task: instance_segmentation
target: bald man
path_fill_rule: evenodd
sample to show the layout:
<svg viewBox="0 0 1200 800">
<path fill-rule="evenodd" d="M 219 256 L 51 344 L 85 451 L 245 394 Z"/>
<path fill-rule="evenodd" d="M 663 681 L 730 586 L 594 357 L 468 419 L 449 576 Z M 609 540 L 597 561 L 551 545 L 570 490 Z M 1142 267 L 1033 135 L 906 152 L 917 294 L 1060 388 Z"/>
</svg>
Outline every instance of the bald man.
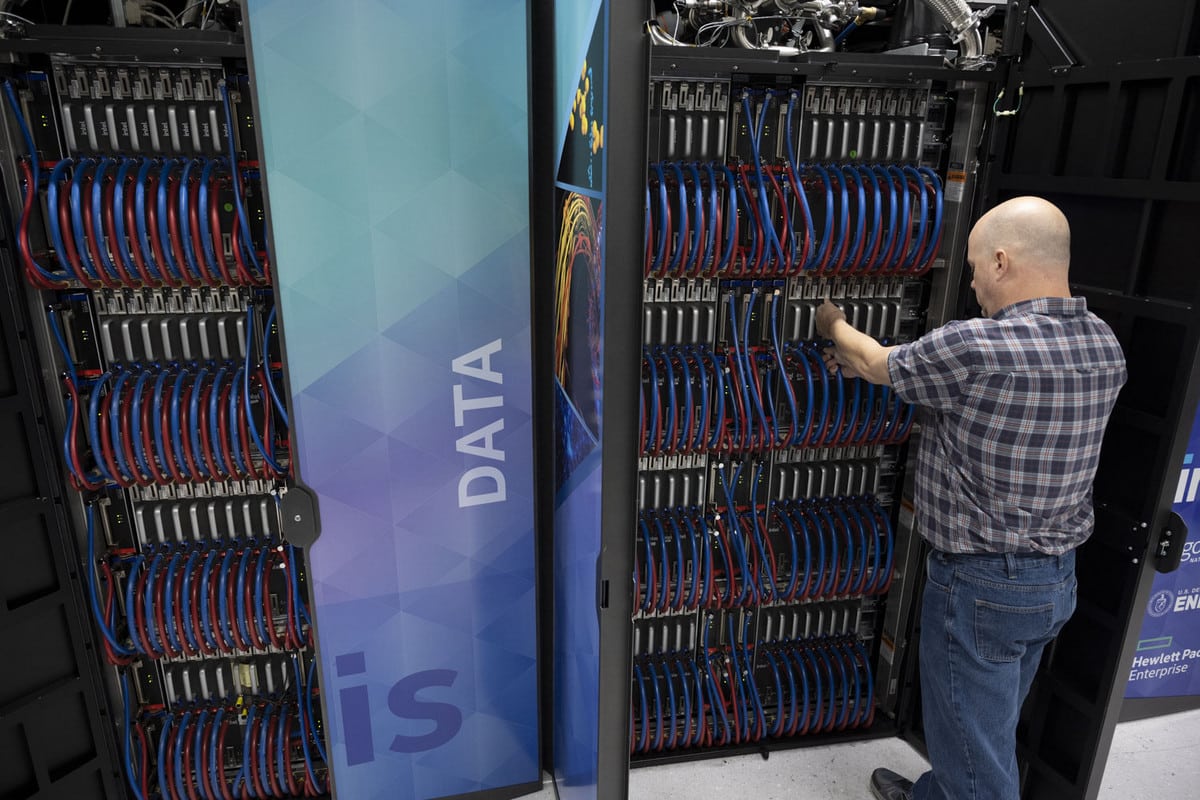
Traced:
<svg viewBox="0 0 1200 800">
<path fill-rule="evenodd" d="M 1072 298 L 1068 280 L 1070 230 L 1062 211 L 1043 199 L 1022 196 L 993 208 L 978 221 L 968 240 L 967 264 L 984 318 L 951 322 L 908 344 L 886 347 L 851 327 L 840 310 L 827 300 L 817 311 L 818 332 L 833 342 L 826 355 L 828 368 L 890 387 L 901 399 L 922 408 L 915 490 L 916 528 L 930 546 L 921 616 L 920 655 L 923 721 L 931 768 L 914 783 L 884 768 L 871 775 L 871 792 L 881 800 L 1017 800 L 1020 789 L 1014 742 L 1018 716 L 1045 648 L 1075 610 L 1074 552 L 1093 528 L 1092 485 L 1105 426 L 1126 375 L 1123 354 L 1109 326 L 1088 311 L 1084 298 Z"/>
</svg>

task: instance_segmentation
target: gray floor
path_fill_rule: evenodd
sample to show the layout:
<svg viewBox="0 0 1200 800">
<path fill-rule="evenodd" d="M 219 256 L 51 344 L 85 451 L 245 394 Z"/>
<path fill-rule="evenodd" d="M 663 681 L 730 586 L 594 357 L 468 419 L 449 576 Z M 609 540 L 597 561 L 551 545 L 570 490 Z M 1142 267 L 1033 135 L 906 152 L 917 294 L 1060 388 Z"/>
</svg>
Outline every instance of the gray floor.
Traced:
<svg viewBox="0 0 1200 800">
<path fill-rule="evenodd" d="M 922 758 L 907 745 L 895 738 L 823 747 L 804 748 L 773 754 L 767 762 L 756 756 L 706 760 L 684 764 L 637 769 L 631 773 L 629 800 L 694 800 L 698 797 L 765 800 L 867 800 L 867 777 L 876 766 L 887 766 L 912 778 L 927 767 Z M 1200 797 L 1200 710 L 1124 724 L 1117 727 L 1098 800 L 1193 800 Z M 550 787 L 533 796 L 537 800 L 552 800 L 554 792 Z"/>
</svg>

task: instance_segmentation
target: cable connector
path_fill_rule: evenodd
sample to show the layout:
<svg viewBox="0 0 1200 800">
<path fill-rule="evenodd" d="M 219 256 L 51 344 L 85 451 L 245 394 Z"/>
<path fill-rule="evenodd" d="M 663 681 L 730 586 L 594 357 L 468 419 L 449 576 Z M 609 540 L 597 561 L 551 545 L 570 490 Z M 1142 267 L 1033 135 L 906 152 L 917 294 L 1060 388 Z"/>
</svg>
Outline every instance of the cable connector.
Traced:
<svg viewBox="0 0 1200 800">
<path fill-rule="evenodd" d="M 143 5 L 141 0 L 125 0 L 124 5 L 124 12 L 126 24 L 133 26 L 138 26 L 143 24 Z"/>
<path fill-rule="evenodd" d="M 1021 82 L 1018 89 L 1017 96 L 1017 103 L 1013 108 L 1006 110 L 1000 110 L 999 105 L 1005 94 L 1005 90 L 1002 88 L 993 104 L 993 114 L 997 117 L 1014 117 L 1019 113 L 1023 104 L 1024 83 Z"/>
<path fill-rule="evenodd" d="M 858 15 L 854 19 L 855 24 L 860 26 L 868 22 L 878 19 L 882 19 L 886 17 L 886 11 L 876 7 L 860 7 Z"/>
</svg>

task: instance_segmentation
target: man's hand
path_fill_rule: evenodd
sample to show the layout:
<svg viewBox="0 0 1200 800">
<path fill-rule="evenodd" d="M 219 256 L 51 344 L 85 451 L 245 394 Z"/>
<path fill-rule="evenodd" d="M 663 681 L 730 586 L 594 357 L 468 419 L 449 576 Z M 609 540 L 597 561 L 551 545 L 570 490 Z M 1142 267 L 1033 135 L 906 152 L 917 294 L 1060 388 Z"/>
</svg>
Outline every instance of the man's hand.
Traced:
<svg viewBox="0 0 1200 800">
<path fill-rule="evenodd" d="M 847 321 L 844 312 L 827 297 L 824 301 L 816 310 L 816 318 L 815 322 L 818 334 L 824 339 L 833 339 L 833 328 L 838 321 Z M 839 357 L 839 351 L 835 341 L 834 346 L 825 348 L 823 352 L 825 368 L 832 374 L 841 370 L 844 377 L 851 378 L 860 377 L 858 373 L 851 367 L 845 358 Z"/>
<path fill-rule="evenodd" d="M 832 374 L 841 371 L 843 377 L 850 379 L 863 377 L 859 373 L 854 370 L 850 365 L 841 360 L 836 347 L 828 347 L 823 350 L 824 365 L 828 372 Z"/>
<path fill-rule="evenodd" d="M 817 308 L 815 322 L 817 331 L 822 338 L 833 339 L 832 330 L 834 325 L 838 320 L 845 321 L 846 317 L 843 311 L 826 297 L 823 303 Z"/>
<path fill-rule="evenodd" d="M 833 346 L 824 351 L 825 366 L 831 372 L 840 369 L 843 376 L 850 378 L 862 378 L 872 383 L 890 386 L 891 382 L 887 361 L 891 348 L 885 347 L 872 338 L 858 331 L 848 324 L 843 311 L 827 298 L 816 310 L 815 326 L 821 337 L 832 341 Z"/>
</svg>

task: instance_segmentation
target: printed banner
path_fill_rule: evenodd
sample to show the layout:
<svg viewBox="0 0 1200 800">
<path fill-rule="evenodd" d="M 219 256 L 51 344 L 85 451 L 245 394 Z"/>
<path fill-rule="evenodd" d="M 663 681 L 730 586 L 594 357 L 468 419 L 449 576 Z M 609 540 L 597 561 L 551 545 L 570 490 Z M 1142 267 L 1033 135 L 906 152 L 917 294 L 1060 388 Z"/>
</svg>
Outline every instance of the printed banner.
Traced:
<svg viewBox="0 0 1200 800">
<path fill-rule="evenodd" d="M 309 553 L 326 727 L 335 793 L 342 798 L 439 798 L 539 782 L 531 388 L 527 0 L 442 0 L 433 4 L 394 0 L 249 0 L 246 4 L 273 239 L 273 252 L 292 401 L 292 448 L 302 479 L 319 497 L 322 534 Z"/>
<path fill-rule="evenodd" d="M 1145 698 L 1200 695 L 1200 409 L 1198 409 L 1175 493 L 1173 508 L 1185 521 L 1189 532 L 1180 568 L 1173 573 L 1156 575 L 1126 690 L 1126 698 Z"/>
<path fill-rule="evenodd" d="M 601 477 L 603 410 L 604 298 L 604 199 L 608 2 L 595 3 L 590 20 L 579 20 L 579 6 L 557 19 L 558 84 L 555 91 L 559 152 L 555 197 L 558 232 L 555 277 L 555 383 L 556 499 L 554 553 L 554 767 L 558 796 L 563 800 L 587 800 L 596 796 L 599 723 L 599 622 L 597 568 L 601 544 Z"/>
</svg>

